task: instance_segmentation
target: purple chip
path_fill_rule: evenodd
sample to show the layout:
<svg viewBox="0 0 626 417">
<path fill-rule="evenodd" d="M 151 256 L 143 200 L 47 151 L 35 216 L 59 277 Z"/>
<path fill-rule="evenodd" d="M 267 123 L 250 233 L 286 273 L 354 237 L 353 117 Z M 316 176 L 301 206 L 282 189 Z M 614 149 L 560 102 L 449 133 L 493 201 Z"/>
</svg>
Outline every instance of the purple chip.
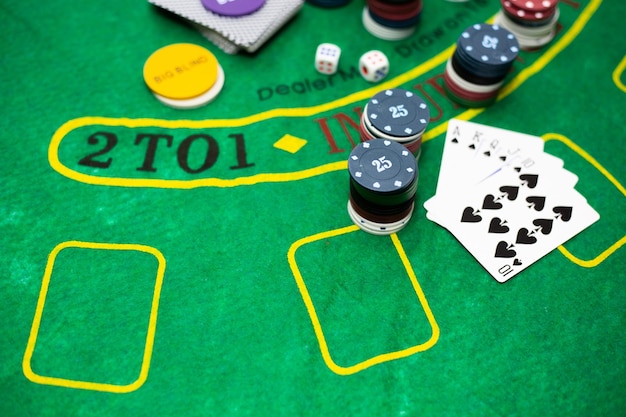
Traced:
<svg viewBox="0 0 626 417">
<path fill-rule="evenodd" d="M 259 9 L 265 4 L 265 0 L 200 0 L 205 8 L 210 11 L 223 16 L 241 16 L 253 13 Z"/>
</svg>

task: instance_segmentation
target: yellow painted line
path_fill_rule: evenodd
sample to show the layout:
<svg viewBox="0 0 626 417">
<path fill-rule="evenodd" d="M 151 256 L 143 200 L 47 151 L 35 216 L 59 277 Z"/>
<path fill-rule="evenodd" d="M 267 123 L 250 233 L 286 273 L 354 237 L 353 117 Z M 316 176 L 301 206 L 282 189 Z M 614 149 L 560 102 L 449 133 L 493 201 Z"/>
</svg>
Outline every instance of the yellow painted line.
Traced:
<svg viewBox="0 0 626 417">
<path fill-rule="evenodd" d="M 545 141 L 556 140 L 566 145 L 596 169 L 604 176 L 626 197 L 626 190 L 622 184 L 605 168 L 597 160 L 566 136 L 555 133 L 548 133 L 541 136 Z"/>
<path fill-rule="evenodd" d="M 546 141 L 555 140 L 564 144 L 581 157 L 596 169 L 616 188 L 626 197 L 626 189 L 610 172 L 588 153 L 570 139 L 563 135 L 555 133 L 547 133 L 541 137 Z M 574 255 L 562 245 L 557 249 L 570 261 L 580 266 L 588 268 L 595 267 L 601 263 L 620 248 L 626 243 L 626 234 L 623 237 L 614 243 L 593 259 L 589 260 L 583 260 Z"/>
<path fill-rule="evenodd" d="M 573 263 L 578 265 L 582 267 L 589 268 L 596 267 L 604 261 L 615 252 L 623 246 L 626 242 L 626 234 L 622 238 L 617 241 L 604 251 L 594 258 L 590 260 L 583 260 L 574 255 L 567 249 L 562 245 L 558 247 L 558 250 L 569 260 Z"/>
<path fill-rule="evenodd" d="M 160 295 L 166 263 L 164 256 L 156 248 L 135 244 L 114 244 L 74 241 L 67 241 L 56 246 L 49 255 L 32 325 L 22 364 L 22 368 L 26 378 L 35 383 L 69 388 L 118 393 L 126 393 L 134 391 L 141 387 L 147 379 L 153 349 Z M 40 375 L 33 371 L 31 362 L 38 336 L 55 259 L 59 253 L 65 248 L 82 248 L 98 250 L 119 250 L 144 252 L 152 255 L 158 260 L 158 265 L 148 326 L 141 366 L 137 379 L 129 384 L 121 385 L 89 381 L 83 381 L 57 377 Z"/>
<path fill-rule="evenodd" d="M 612 78 L 615 84 L 621 91 L 626 93 L 626 85 L 621 81 L 621 77 L 623 73 L 626 68 L 626 55 L 625 55 L 612 74 Z"/>
<path fill-rule="evenodd" d="M 58 148 L 62 140 L 68 133 L 77 128 L 91 125 L 136 127 L 189 128 L 203 129 L 214 128 L 239 127 L 271 119 L 283 117 L 308 117 L 349 105 L 356 102 L 367 100 L 381 90 L 400 86 L 430 71 L 446 62 L 457 46 L 453 44 L 429 60 L 396 77 L 372 87 L 326 103 L 310 107 L 288 108 L 278 108 L 237 119 L 190 120 L 167 120 L 146 118 L 138 119 L 89 116 L 71 120 L 62 125 L 54 134 L 49 147 L 48 156 L 51 167 L 64 176 L 77 181 L 92 184 L 114 186 L 138 187 L 180 188 L 211 187 L 231 187 L 241 185 L 249 185 L 264 182 L 278 182 L 302 179 L 346 168 L 347 164 L 330 163 L 306 170 L 290 173 L 264 174 L 227 180 L 212 178 L 193 180 L 162 180 L 97 177 L 80 173 L 64 165 L 58 158 Z M 528 79 L 542 70 L 564 49 L 577 37 L 601 4 L 603 0 L 591 0 L 570 28 L 531 65 L 523 70 L 501 89 L 498 100 L 502 100 L 518 88 Z M 447 121 L 428 130 L 423 137 L 424 142 L 438 136 L 447 130 Z M 485 108 L 467 110 L 454 117 L 463 120 L 470 120 L 485 110 Z"/>
<path fill-rule="evenodd" d="M 430 308 L 400 241 L 395 233 L 390 236 L 429 322 L 432 331 L 431 336 L 426 342 L 401 350 L 381 354 L 350 366 L 340 366 L 333 359 L 330 353 L 319 318 L 305 282 L 299 269 L 295 257 L 297 250 L 303 246 L 321 240 L 335 237 L 360 230 L 356 225 L 349 226 L 305 237 L 292 244 L 288 252 L 288 261 L 305 305 L 311 320 L 324 362 L 335 373 L 341 375 L 348 375 L 353 374 L 378 364 L 403 358 L 428 349 L 435 345 L 438 340 L 440 332 L 438 325 Z"/>
</svg>

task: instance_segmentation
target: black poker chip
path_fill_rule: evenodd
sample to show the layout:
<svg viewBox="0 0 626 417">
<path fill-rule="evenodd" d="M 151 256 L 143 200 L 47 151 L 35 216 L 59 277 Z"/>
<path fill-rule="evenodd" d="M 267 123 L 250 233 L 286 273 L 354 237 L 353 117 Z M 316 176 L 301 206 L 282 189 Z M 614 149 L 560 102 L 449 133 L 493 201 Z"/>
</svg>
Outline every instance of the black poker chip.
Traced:
<svg viewBox="0 0 626 417">
<path fill-rule="evenodd" d="M 350 182 L 351 186 L 355 191 L 358 194 L 364 199 L 378 206 L 392 207 L 403 203 L 410 199 L 416 192 L 418 183 L 417 178 L 405 189 L 394 193 L 381 193 L 367 189 L 357 183 L 351 177 Z"/>
<path fill-rule="evenodd" d="M 487 76 L 500 74 L 507 71 L 517 57 L 519 52 L 519 43 L 513 34 L 509 31 L 500 26 L 483 23 L 478 23 L 469 27 L 463 31 L 457 42 L 457 48 L 459 61 L 463 63 L 469 71 L 482 72 Z"/>
<path fill-rule="evenodd" d="M 503 80 L 508 73 L 508 71 L 494 76 L 487 76 L 483 73 L 475 71 L 468 70 L 460 60 L 459 56 L 458 51 L 455 51 L 451 58 L 451 63 L 453 67 L 457 74 L 465 80 L 471 83 L 479 85 L 491 85 L 496 84 Z"/>
<path fill-rule="evenodd" d="M 375 215 L 386 216 L 393 216 L 398 215 L 408 209 L 408 208 L 415 199 L 416 193 L 409 194 L 401 201 L 396 204 L 381 204 L 368 200 L 366 197 L 362 196 L 355 186 L 351 179 L 349 190 L 350 199 L 364 211 L 366 211 Z"/>
<path fill-rule="evenodd" d="M 428 125 L 430 118 L 430 111 L 428 106 L 424 100 L 416 94 L 408 90 L 397 88 L 382 91 L 373 96 L 367 104 L 367 117 L 372 126 L 376 129 L 389 135 L 400 138 L 414 136 L 425 130 Z"/>
<path fill-rule="evenodd" d="M 404 203 L 393 207 L 393 211 L 389 210 L 379 211 L 368 207 L 368 203 L 364 200 L 356 193 L 350 193 L 349 199 L 354 209 L 358 215 L 371 221 L 378 223 L 391 223 L 399 221 L 407 217 L 412 211 L 415 201 L 415 195 Z"/>
<path fill-rule="evenodd" d="M 352 151 L 348 159 L 348 168 L 351 179 L 357 186 L 377 195 L 394 194 L 403 193 L 414 186 L 418 173 L 417 163 L 413 154 L 403 145 L 388 139 L 374 139 L 359 143 Z"/>
</svg>

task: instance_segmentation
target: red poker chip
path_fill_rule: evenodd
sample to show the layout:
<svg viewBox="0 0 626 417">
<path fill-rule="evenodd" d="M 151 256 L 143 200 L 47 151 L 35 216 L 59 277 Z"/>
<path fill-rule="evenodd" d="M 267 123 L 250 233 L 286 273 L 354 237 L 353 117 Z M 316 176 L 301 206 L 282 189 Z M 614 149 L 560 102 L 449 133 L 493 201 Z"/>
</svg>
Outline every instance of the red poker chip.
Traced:
<svg viewBox="0 0 626 417">
<path fill-rule="evenodd" d="M 499 89 L 490 92 L 484 93 L 478 93 L 466 90 L 461 87 L 452 80 L 448 74 L 447 69 L 444 72 L 444 82 L 450 91 L 455 95 L 465 100 L 479 102 L 486 101 L 492 99 L 498 95 Z"/>
<path fill-rule="evenodd" d="M 448 85 L 444 83 L 445 90 L 448 96 L 455 102 L 469 108 L 477 108 L 486 107 L 494 103 L 497 97 L 494 97 L 487 100 L 480 101 L 468 100 L 456 95 L 454 92 L 449 89 Z"/>
<path fill-rule="evenodd" d="M 363 118 L 366 117 L 366 112 L 363 112 L 360 122 L 359 128 L 360 138 L 362 142 L 364 142 L 375 139 L 378 139 L 367 127 Z M 415 155 L 419 150 L 421 146 L 422 140 L 422 136 L 409 142 L 405 143 L 399 142 L 407 148 L 411 153 Z"/>
<path fill-rule="evenodd" d="M 371 139 L 376 139 L 376 136 L 375 136 L 368 130 L 366 125 L 364 119 L 366 116 L 365 111 L 364 111 L 361 117 L 359 128 L 361 140 L 364 141 L 373 140 Z"/>
<path fill-rule="evenodd" d="M 526 15 L 526 17 L 520 17 L 518 13 L 513 14 L 508 11 L 503 9 L 503 14 L 513 22 L 522 25 L 530 25 L 530 27 L 544 26 L 550 23 L 556 14 L 556 11 L 548 15 L 544 15 L 544 18 L 539 18 L 534 15 Z"/>
<path fill-rule="evenodd" d="M 359 130 L 360 132 L 360 137 L 363 142 L 368 141 L 374 139 L 376 139 L 376 137 L 372 135 L 366 127 L 362 125 Z"/>
<path fill-rule="evenodd" d="M 505 13 L 515 19 L 529 21 L 540 21 L 544 20 L 549 21 L 553 17 L 556 10 L 556 6 L 551 9 L 541 10 L 529 10 L 521 8 L 514 4 L 512 0 L 501 0 L 501 4 L 503 9 Z"/>
<path fill-rule="evenodd" d="M 394 20 L 408 20 L 419 14 L 421 12 L 423 4 L 422 0 L 413 1 L 405 4 L 394 4 L 384 3 L 379 0 L 367 0 L 367 7 L 375 14 L 383 19 Z"/>
<path fill-rule="evenodd" d="M 557 6 L 558 0 L 509 0 L 512 4 L 518 8 L 531 12 L 545 12 L 554 8 Z"/>
<path fill-rule="evenodd" d="M 403 145 L 413 154 L 416 155 L 419 150 L 421 146 L 422 140 L 421 136 L 420 138 L 412 142 Z"/>
</svg>

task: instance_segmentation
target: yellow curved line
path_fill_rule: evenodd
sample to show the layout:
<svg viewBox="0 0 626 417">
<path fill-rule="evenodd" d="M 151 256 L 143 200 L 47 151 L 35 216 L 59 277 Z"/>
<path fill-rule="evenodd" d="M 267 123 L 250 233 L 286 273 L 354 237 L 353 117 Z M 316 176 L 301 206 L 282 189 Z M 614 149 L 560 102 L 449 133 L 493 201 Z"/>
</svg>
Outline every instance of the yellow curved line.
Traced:
<svg viewBox="0 0 626 417">
<path fill-rule="evenodd" d="M 566 136 L 556 133 L 548 133 L 541 136 L 545 141 L 556 140 L 562 142 L 585 160 L 600 172 L 604 176 L 626 197 L 626 190 L 623 185 L 594 158 L 588 153 Z"/>
<path fill-rule="evenodd" d="M 626 68 L 626 54 L 621 61 L 615 69 L 612 74 L 612 78 L 615 84 L 621 91 L 626 93 L 626 85 L 623 84 L 621 80 L 621 76 L 624 71 Z"/>
<path fill-rule="evenodd" d="M 418 77 L 444 63 L 454 52 L 456 45 L 453 44 L 429 60 L 394 78 L 367 89 L 356 92 L 345 97 L 316 106 L 293 108 L 278 108 L 237 119 L 190 120 L 168 120 L 144 118 L 138 119 L 123 118 L 85 117 L 70 120 L 60 127 L 53 136 L 48 153 L 49 162 L 54 170 L 67 177 L 82 182 L 101 185 L 172 188 L 192 188 L 202 186 L 231 187 L 241 185 L 248 185 L 264 182 L 271 182 L 297 180 L 346 168 L 346 164 L 329 163 L 304 171 L 280 174 L 264 174 L 227 180 L 223 179 L 179 180 L 153 180 L 98 177 L 82 174 L 63 165 L 58 158 L 58 146 L 65 135 L 76 128 L 94 124 L 109 126 L 181 128 L 205 128 L 238 127 L 280 117 L 305 117 L 314 115 L 368 99 L 380 90 L 397 87 Z M 591 0 L 588 6 L 584 9 L 568 31 L 531 65 L 523 70 L 501 89 L 497 100 L 502 100 L 523 84 L 526 80 L 540 71 L 557 55 L 575 39 L 601 4 L 603 0 Z M 423 136 L 425 142 L 447 131 L 447 121 L 428 130 Z M 484 111 L 485 108 L 467 110 L 455 117 L 462 120 L 470 120 Z"/>
<path fill-rule="evenodd" d="M 595 267 L 604 261 L 626 243 L 626 234 L 623 237 L 608 248 L 596 257 L 590 260 L 583 260 L 579 258 L 574 255 L 567 249 L 562 245 L 557 248 L 567 259 L 576 264 L 582 267 L 589 268 Z"/>
<path fill-rule="evenodd" d="M 166 260 L 160 251 L 153 247 L 136 244 L 115 244 L 75 241 L 67 241 L 59 244 L 49 254 L 35 313 L 22 363 L 23 372 L 27 379 L 35 383 L 58 386 L 69 388 L 90 390 L 115 393 L 128 393 L 139 389 L 147 380 L 153 349 L 160 295 L 166 264 Z M 157 259 L 158 264 L 145 344 L 140 371 L 136 380 L 129 384 L 122 385 L 88 381 L 75 380 L 50 376 L 39 375 L 32 369 L 31 361 L 35 348 L 55 260 L 58 254 L 64 249 L 73 247 L 91 249 L 137 251 L 151 254 Z"/>
<path fill-rule="evenodd" d="M 395 233 L 391 235 L 391 238 L 426 315 L 432 330 L 431 336 L 429 340 L 421 344 L 397 351 L 381 354 L 350 366 L 340 366 L 333 360 L 328 347 L 321 324 L 318 317 L 312 300 L 296 262 L 295 257 L 296 252 L 301 246 L 320 240 L 330 238 L 360 230 L 356 225 L 345 227 L 320 233 L 302 238 L 292 244 L 288 251 L 288 262 L 311 320 L 324 362 L 335 373 L 341 375 L 350 375 L 384 362 L 400 359 L 428 349 L 437 343 L 440 333 L 438 325 L 430 308 L 400 241 Z"/>
<path fill-rule="evenodd" d="M 626 197 L 626 188 L 605 168 L 593 157 L 570 139 L 563 135 L 555 133 L 548 133 L 542 136 L 545 141 L 556 140 L 561 142 L 567 146 L 595 168 Z M 558 249 L 568 260 L 582 267 L 591 268 L 600 264 L 626 243 L 626 234 L 596 257 L 590 260 L 582 260 L 574 255 L 561 244 Z"/>
</svg>

